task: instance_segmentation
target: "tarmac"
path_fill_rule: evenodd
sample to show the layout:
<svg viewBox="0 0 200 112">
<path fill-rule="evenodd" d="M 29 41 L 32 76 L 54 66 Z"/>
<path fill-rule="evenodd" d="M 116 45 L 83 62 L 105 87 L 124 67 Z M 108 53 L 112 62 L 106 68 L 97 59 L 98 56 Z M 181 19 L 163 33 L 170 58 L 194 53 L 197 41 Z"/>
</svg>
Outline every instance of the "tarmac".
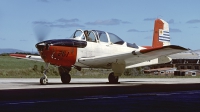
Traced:
<svg viewBox="0 0 200 112">
<path fill-rule="evenodd" d="M 39 79 L 35 78 L 1 78 L 0 81 L 0 101 L 21 100 L 38 99 L 61 98 L 67 98 L 87 96 L 104 95 L 130 94 L 144 93 L 157 92 L 164 92 L 181 91 L 185 91 L 200 90 L 200 78 L 122 78 L 120 79 L 118 84 L 110 84 L 108 83 L 108 79 L 101 78 L 97 79 L 87 78 L 72 78 L 70 84 L 62 84 L 60 80 L 60 78 L 49 78 L 49 84 L 47 85 L 40 85 L 39 83 Z"/>
<path fill-rule="evenodd" d="M 90 79 L 82 78 L 72 78 L 71 83 L 69 84 L 62 84 L 59 78 L 49 78 L 49 85 L 39 85 L 39 79 L 35 78 L 0 78 L 0 111 L 4 112 L 5 111 L 46 111 L 99 111 L 142 111 L 153 111 L 151 112 L 160 111 L 200 111 L 199 103 L 200 105 L 200 78 L 125 78 L 120 78 L 119 83 L 117 84 L 109 84 L 107 79 L 102 78 L 96 79 L 88 78 Z"/>
<path fill-rule="evenodd" d="M 26 89 L 39 89 L 44 88 L 42 89 L 49 88 L 63 88 L 68 89 L 66 88 L 87 87 L 111 87 L 128 86 L 135 87 L 143 85 L 171 85 L 178 85 L 183 84 L 187 85 L 192 84 L 200 84 L 200 78 L 123 78 L 119 79 L 119 83 L 117 84 L 110 84 L 108 83 L 108 79 L 104 78 L 72 78 L 70 84 L 62 84 L 60 78 L 50 78 L 48 79 L 49 83 L 46 85 L 40 85 L 39 80 L 38 78 L 1 78 L 0 81 L 0 90 L 7 90 Z"/>
</svg>

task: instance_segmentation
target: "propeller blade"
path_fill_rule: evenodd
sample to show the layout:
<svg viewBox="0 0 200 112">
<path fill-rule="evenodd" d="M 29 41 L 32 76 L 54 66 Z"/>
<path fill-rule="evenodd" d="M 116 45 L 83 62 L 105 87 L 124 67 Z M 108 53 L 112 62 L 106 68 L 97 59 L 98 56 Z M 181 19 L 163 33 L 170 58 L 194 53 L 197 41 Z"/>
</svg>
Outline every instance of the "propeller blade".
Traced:
<svg viewBox="0 0 200 112">
<path fill-rule="evenodd" d="M 46 39 L 50 32 L 51 28 L 49 26 L 40 24 L 38 24 L 34 27 L 34 31 L 38 42 L 44 41 Z"/>
</svg>

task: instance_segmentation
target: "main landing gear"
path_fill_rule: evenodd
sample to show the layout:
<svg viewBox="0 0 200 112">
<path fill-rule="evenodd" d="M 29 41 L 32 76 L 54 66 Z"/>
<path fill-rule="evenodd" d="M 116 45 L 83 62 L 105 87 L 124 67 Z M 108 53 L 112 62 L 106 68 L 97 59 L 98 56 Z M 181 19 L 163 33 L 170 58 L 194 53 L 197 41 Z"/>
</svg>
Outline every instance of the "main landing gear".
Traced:
<svg viewBox="0 0 200 112">
<path fill-rule="evenodd" d="M 109 83 L 116 84 L 118 83 L 119 77 L 120 76 L 124 73 L 125 69 L 125 61 L 123 60 L 119 60 L 117 58 L 115 63 L 112 63 L 112 64 L 111 68 L 113 72 L 110 73 L 108 78 L 109 82 Z"/>
<path fill-rule="evenodd" d="M 66 67 L 64 67 L 60 66 L 59 68 L 58 66 L 59 74 L 60 74 L 62 83 L 67 84 L 71 81 L 71 77 L 69 73 L 71 70 L 71 66 L 70 68 Z"/>
<path fill-rule="evenodd" d="M 108 76 L 109 83 L 114 84 L 118 83 L 119 76 L 115 76 L 114 73 L 115 72 L 112 72 L 109 74 L 109 78 Z"/>
</svg>

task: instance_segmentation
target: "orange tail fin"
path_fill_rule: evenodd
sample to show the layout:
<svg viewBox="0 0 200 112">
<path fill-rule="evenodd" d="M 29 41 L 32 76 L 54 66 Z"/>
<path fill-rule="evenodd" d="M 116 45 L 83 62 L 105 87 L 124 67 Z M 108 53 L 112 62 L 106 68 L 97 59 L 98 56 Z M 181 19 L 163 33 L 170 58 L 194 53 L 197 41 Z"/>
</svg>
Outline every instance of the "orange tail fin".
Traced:
<svg viewBox="0 0 200 112">
<path fill-rule="evenodd" d="M 169 28 L 169 24 L 165 21 L 161 19 L 157 19 L 155 20 L 154 31 L 153 38 L 152 47 L 160 47 L 170 45 L 170 41 Z"/>
</svg>

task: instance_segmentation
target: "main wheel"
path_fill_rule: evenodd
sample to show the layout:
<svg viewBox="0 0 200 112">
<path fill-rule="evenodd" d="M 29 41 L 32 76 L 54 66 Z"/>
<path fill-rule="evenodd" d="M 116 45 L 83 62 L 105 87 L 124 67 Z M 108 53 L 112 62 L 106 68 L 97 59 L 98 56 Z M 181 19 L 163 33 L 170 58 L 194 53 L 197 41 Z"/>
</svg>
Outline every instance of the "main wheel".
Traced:
<svg viewBox="0 0 200 112">
<path fill-rule="evenodd" d="M 59 73 L 60 74 L 62 83 L 67 84 L 71 81 L 71 77 L 69 73 L 71 69 L 72 68 L 62 67 L 58 67 Z"/>
<path fill-rule="evenodd" d="M 118 78 L 118 76 L 114 76 L 114 72 L 110 73 L 108 78 L 109 82 L 109 83 L 114 84 L 118 83 L 119 76 Z"/>
<path fill-rule="evenodd" d="M 41 85 L 45 85 L 48 84 L 48 79 L 44 77 L 40 78 L 40 83 Z"/>
<path fill-rule="evenodd" d="M 71 81 L 71 76 L 68 74 L 63 74 L 62 73 L 61 78 L 62 83 L 67 84 Z"/>
</svg>

